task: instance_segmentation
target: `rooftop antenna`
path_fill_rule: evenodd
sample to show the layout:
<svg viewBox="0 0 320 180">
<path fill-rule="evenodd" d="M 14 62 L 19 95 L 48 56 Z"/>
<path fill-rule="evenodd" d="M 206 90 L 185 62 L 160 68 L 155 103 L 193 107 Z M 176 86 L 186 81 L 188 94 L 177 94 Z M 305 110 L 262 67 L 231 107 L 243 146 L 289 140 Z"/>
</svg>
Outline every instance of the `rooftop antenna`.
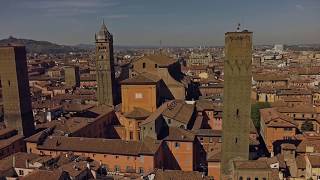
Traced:
<svg viewBox="0 0 320 180">
<path fill-rule="evenodd" d="M 160 54 L 162 54 L 162 40 L 160 40 Z"/>
<path fill-rule="evenodd" d="M 237 31 L 235 32 L 240 32 L 240 28 L 241 24 L 239 22 L 237 26 Z"/>
</svg>

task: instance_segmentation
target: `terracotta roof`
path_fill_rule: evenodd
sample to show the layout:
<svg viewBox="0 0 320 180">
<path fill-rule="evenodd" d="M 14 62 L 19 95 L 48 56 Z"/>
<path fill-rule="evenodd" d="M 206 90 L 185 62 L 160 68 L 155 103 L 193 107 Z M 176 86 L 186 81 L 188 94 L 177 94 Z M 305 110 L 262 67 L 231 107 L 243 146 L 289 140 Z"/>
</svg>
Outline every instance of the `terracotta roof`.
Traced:
<svg viewBox="0 0 320 180">
<path fill-rule="evenodd" d="M 280 113 L 274 108 L 267 108 L 263 109 L 260 109 L 261 120 L 263 120 L 267 126 L 272 127 L 289 127 L 296 128 L 297 126 L 296 122 L 295 122 L 289 117 Z"/>
<path fill-rule="evenodd" d="M 65 164 L 60 167 L 59 166 L 60 171 L 64 171 L 68 172 L 71 177 L 76 177 L 85 171 L 88 171 L 87 164 L 87 162 L 81 161 L 79 162 L 73 162 L 66 164 Z"/>
<path fill-rule="evenodd" d="M 313 153 L 320 153 L 320 139 L 304 139 L 304 141 L 303 139 L 297 147 L 297 150 L 295 151 L 302 153 L 306 153 L 307 147 L 312 147 L 313 149 Z"/>
<path fill-rule="evenodd" d="M 159 54 L 155 54 L 153 55 L 146 55 L 136 60 L 137 61 L 141 59 L 147 59 L 152 61 L 156 63 L 160 66 L 168 66 L 176 62 L 177 61 L 167 56 Z"/>
<path fill-rule="evenodd" d="M 277 91 L 277 94 L 278 96 L 283 95 L 312 95 L 312 94 L 311 90 L 305 89 L 290 89 L 286 90 L 283 90 Z"/>
<path fill-rule="evenodd" d="M 286 143 L 282 144 L 281 145 L 281 149 L 288 150 L 295 150 L 296 148 L 297 147 L 293 144 Z"/>
<path fill-rule="evenodd" d="M 314 168 L 320 168 L 320 156 L 318 155 L 308 155 L 308 158 L 313 169 Z"/>
<path fill-rule="evenodd" d="M 215 137 L 221 137 L 222 135 L 222 130 L 205 129 L 204 129 L 199 129 L 194 131 L 196 135 L 196 136 L 200 136 Z"/>
<path fill-rule="evenodd" d="M 19 152 L 12 155 L 0 160 L 0 175 L 2 171 L 3 172 L 7 171 L 12 168 L 13 168 L 14 165 L 14 163 L 16 168 L 26 168 L 26 161 L 30 161 L 29 162 L 33 160 L 41 161 L 42 158 L 47 158 L 50 156 L 41 156 L 37 154 L 27 153 L 23 152 Z"/>
<path fill-rule="evenodd" d="M 126 141 L 118 139 L 113 139 L 91 138 L 76 137 L 54 136 L 50 136 L 40 145 L 38 145 L 38 149 L 51 150 L 61 151 L 84 152 L 101 153 L 105 154 L 126 155 L 132 155 L 137 156 L 141 154 L 149 155 L 153 155 L 161 144 L 157 141 Z"/>
<path fill-rule="evenodd" d="M 59 170 L 53 170 L 55 171 L 47 170 L 36 170 L 23 177 L 21 177 L 21 180 L 33 180 L 37 179 L 54 180 L 65 179 L 69 179 L 69 174 L 67 172 Z"/>
<path fill-rule="evenodd" d="M 278 112 L 283 113 L 316 113 L 316 111 L 314 107 L 310 104 L 311 105 L 304 105 L 292 107 L 279 107 L 277 108 Z"/>
<path fill-rule="evenodd" d="M 24 137 L 25 136 L 18 134 L 16 135 L 15 135 L 11 137 L 5 139 L 1 139 L 0 142 L 0 149 L 2 149 L 9 146 L 13 143 L 21 140 L 22 142 Z"/>
<path fill-rule="evenodd" d="M 121 81 L 121 84 L 128 85 L 138 85 L 151 84 L 155 84 L 161 80 L 162 79 L 158 76 L 150 73 L 144 72 L 146 73 L 137 74 L 139 75 L 134 76 L 131 78 Z"/>
<path fill-rule="evenodd" d="M 169 127 L 169 131 L 168 136 L 164 139 L 167 141 L 185 141 L 190 142 L 194 141 L 195 136 L 191 131 L 184 129 L 176 127 Z"/>
<path fill-rule="evenodd" d="M 277 74 L 273 75 L 267 74 L 260 74 L 258 75 L 254 75 L 253 78 L 255 81 L 288 81 L 289 77 L 288 75 L 283 75 Z"/>
<path fill-rule="evenodd" d="M 95 105 L 87 104 L 71 103 L 64 103 L 63 105 L 63 109 L 68 112 L 82 112 L 88 110 L 88 109 L 93 107 Z"/>
<path fill-rule="evenodd" d="M 148 118 L 141 123 L 141 125 L 147 124 L 154 121 L 161 116 L 163 112 L 167 109 L 169 103 L 173 101 L 168 101 L 170 102 L 166 102 L 162 104 L 158 109 L 157 107 L 157 110 L 151 114 Z"/>
<path fill-rule="evenodd" d="M 148 111 L 142 108 L 137 107 L 133 107 L 135 108 L 131 111 L 124 114 L 125 117 L 135 119 L 145 119 L 150 116 L 151 112 Z"/>
<path fill-rule="evenodd" d="M 188 124 L 191 119 L 194 112 L 195 108 L 193 104 L 188 104 L 183 101 L 177 100 L 173 100 L 168 106 L 168 108 L 163 111 L 162 115 L 166 117 L 183 123 Z"/>
<path fill-rule="evenodd" d="M 196 107 L 197 111 L 212 110 L 213 110 L 217 107 L 213 104 L 213 102 L 209 100 L 197 100 L 196 103 Z"/>
<path fill-rule="evenodd" d="M 193 125 L 192 130 L 196 130 L 202 128 L 203 120 L 203 116 L 201 115 L 197 115 L 197 116 Z"/>
<path fill-rule="evenodd" d="M 233 161 L 235 168 L 236 169 L 264 169 L 272 171 L 271 170 L 271 169 L 269 165 L 267 164 L 266 160 L 245 160 L 247 161 L 237 160 L 239 161 L 235 160 L 237 161 Z"/>
<path fill-rule="evenodd" d="M 73 117 L 72 118 L 63 120 L 58 120 L 52 121 L 45 123 L 37 125 L 37 128 L 54 128 L 54 133 L 55 133 L 62 132 L 56 135 L 62 135 L 75 133 L 76 132 L 87 126 L 95 120 L 94 118 Z"/>
<path fill-rule="evenodd" d="M 209 152 L 208 155 L 207 161 L 210 162 L 221 162 L 221 151 L 217 152 Z"/>
<path fill-rule="evenodd" d="M 189 171 L 171 170 L 162 170 L 158 169 L 160 170 L 155 170 L 155 175 L 154 180 L 204 180 L 208 178 L 204 176 L 203 177 L 202 173 L 195 171 Z"/>
<path fill-rule="evenodd" d="M 100 115 L 101 116 L 109 113 L 113 111 L 114 111 L 112 107 L 111 106 L 103 105 L 97 105 L 99 106 L 95 106 L 87 110 L 89 111 Z"/>
</svg>

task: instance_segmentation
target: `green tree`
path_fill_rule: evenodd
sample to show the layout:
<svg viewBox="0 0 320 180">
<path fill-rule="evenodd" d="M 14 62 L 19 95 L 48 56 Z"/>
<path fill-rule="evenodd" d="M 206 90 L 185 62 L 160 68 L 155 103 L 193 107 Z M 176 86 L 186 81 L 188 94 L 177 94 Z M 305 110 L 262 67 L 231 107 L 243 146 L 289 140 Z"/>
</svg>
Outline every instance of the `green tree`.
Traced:
<svg viewBox="0 0 320 180">
<path fill-rule="evenodd" d="M 313 131 L 314 129 L 312 122 L 308 121 L 305 121 L 301 126 L 301 130 L 304 131 Z"/>
<path fill-rule="evenodd" d="M 269 108 L 271 107 L 269 103 L 267 102 L 258 102 L 254 104 L 252 104 L 251 109 L 251 118 L 255 127 L 259 130 L 260 128 L 260 111 L 259 111 L 260 109 Z"/>
</svg>

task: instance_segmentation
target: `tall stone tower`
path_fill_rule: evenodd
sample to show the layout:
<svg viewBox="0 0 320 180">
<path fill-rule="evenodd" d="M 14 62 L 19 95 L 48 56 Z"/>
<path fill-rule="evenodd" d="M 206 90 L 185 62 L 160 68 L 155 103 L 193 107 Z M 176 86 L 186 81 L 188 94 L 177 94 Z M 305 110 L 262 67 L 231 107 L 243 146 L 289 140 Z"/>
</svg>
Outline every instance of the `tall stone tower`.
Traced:
<svg viewBox="0 0 320 180">
<path fill-rule="evenodd" d="M 245 31 L 229 32 L 225 33 L 225 49 L 224 72 L 224 83 L 223 122 L 222 126 L 223 130 L 222 137 L 223 137 L 222 148 L 222 159 L 221 170 L 222 176 L 227 175 L 230 173 L 231 164 L 234 159 L 249 159 L 249 136 L 251 116 L 251 82 L 252 74 L 251 70 L 252 58 L 252 32 Z"/>
<path fill-rule="evenodd" d="M 108 31 L 104 23 L 104 21 L 99 32 L 95 35 L 96 45 L 96 57 L 97 85 L 98 83 L 97 95 L 98 103 L 101 105 L 108 105 L 112 106 L 116 105 L 116 98 L 115 96 L 116 92 L 116 88 L 114 68 L 113 42 L 113 38 L 112 34 Z"/>
<path fill-rule="evenodd" d="M 77 66 L 71 67 L 73 66 L 66 66 L 65 68 L 64 66 L 65 78 L 65 84 L 70 87 L 80 87 L 80 76 L 79 67 Z"/>
<path fill-rule="evenodd" d="M 34 124 L 30 93 L 28 75 L 26 57 L 26 51 L 24 46 L 10 45 L 0 47 L 0 70 L 2 87 L 4 116 L 5 123 L 8 128 L 13 128 L 18 130 L 19 134 L 23 135 L 27 137 L 33 134 L 35 129 Z"/>
</svg>

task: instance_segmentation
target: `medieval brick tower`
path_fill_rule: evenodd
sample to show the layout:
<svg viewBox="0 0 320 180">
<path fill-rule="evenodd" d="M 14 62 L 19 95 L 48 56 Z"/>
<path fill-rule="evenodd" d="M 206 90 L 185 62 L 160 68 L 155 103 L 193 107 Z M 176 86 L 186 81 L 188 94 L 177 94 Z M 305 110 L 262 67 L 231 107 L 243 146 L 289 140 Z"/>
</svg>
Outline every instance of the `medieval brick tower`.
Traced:
<svg viewBox="0 0 320 180">
<path fill-rule="evenodd" d="M 12 128 L 18 130 L 19 134 L 23 135 L 27 137 L 33 134 L 35 129 L 34 124 L 30 93 L 28 75 L 26 57 L 26 51 L 24 46 L 8 45 L 10 46 L 6 46 L 0 47 L 0 71 L 2 88 L 3 98 L 4 119 L 7 128 Z"/>
<path fill-rule="evenodd" d="M 103 21 L 103 23 L 99 32 L 95 35 L 96 47 L 96 59 L 97 81 L 98 87 L 97 91 L 97 95 L 98 103 L 101 105 L 108 105 L 112 106 L 116 105 L 117 101 L 115 94 L 117 93 L 116 88 L 114 68 L 113 44 L 113 38 L 112 33 L 111 35 L 107 29 Z"/>
<path fill-rule="evenodd" d="M 223 121 L 222 128 L 223 126 L 222 158 L 221 170 L 222 176 L 227 175 L 230 173 L 231 164 L 234 159 L 249 159 L 249 136 L 251 116 L 251 101 L 250 97 L 251 91 L 251 84 L 252 74 L 251 70 L 252 58 L 252 32 L 245 31 L 229 32 L 225 33 L 225 49 L 224 72 L 224 84 Z"/>
<path fill-rule="evenodd" d="M 74 66 L 66 66 L 65 68 L 64 66 L 65 76 L 65 84 L 70 87 L 80 87 L 80 73 L 79 68 L 78 66 L 72 67 Z"/>
</svg>

